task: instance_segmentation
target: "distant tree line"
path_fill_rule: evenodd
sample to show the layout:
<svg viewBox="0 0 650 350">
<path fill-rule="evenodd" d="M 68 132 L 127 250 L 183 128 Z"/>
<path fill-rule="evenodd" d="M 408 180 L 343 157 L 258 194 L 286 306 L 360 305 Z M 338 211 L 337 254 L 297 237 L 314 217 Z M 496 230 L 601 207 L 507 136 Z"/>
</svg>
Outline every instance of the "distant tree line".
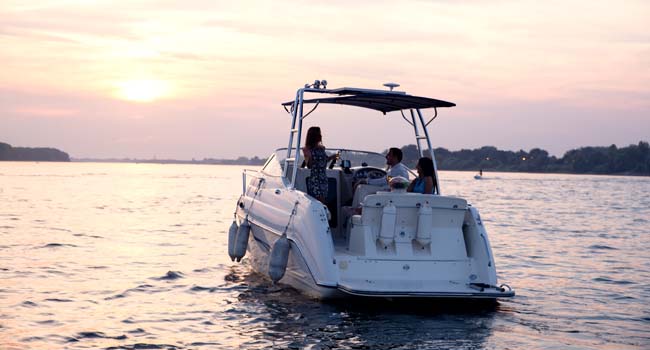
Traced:
<svg viewBox="0 0 650 350">
<path fill-rule="evenodd" d="M 450 151 L 444 148 L 434 148 L 438 168 L 442 170 L 489 171 L 556 173 L 639 175 L 650 176 L 650 147 L 648 142 L 641 141 L 637 144 L 619 148 L 615 144 L 608 147 L 584 147 L 568 151 L 560 158 L 549 155 L 547 151 L 537 148 L 527 151 L 504 151 L 492 146 L 485 146 L 478 149 L 462 149 L 458 151 Z M 69 154 L 53 148 L 36 148 L 16 147 L 0 142 L 0 161 L 70 161 Z M 240 165 L 262 165 L 267 160 L 256 156 L 251 158 L 241 157 L 234 159 L 221 159 L 205 158 L 201 160 L 173 160 L 151 159 L 147 160 L 131 159 L 75 159 L 75 161 L 96 161 L 152 163 L 213 164 Z M 415 168 L 419 156 L 416 145 L 408 145 L 401 148 L 404 156 L 403 163 L 411 168 Z"/>
<path fill-rule="evenodd" d="M 266 162 L 266 158 L 260 158 L 256 156 L 251 158 L 243 157 L 239 157 L 236 159 L 219 159 L 205 158 L 202 162 L 209 164 L 215 164 L 238 165 L 262 165 Z"/>
<path fill-rule="evenodd" d="M 593 174 L 650 175 L 650 148 L 648 142 L 641 141 L 637 144 L 619 148 L 615 144 L 608 147 L 584 147 L 568 151 L 560 158 L 549 156 L 547 151 L 537 148 L 532 149 L 527 152 L 523 150 L 517 151 L 509 151 L 499 150 L 495 147 L 487 146 L 477 149 L 462 149 L 458 151 L 450 151 L 444 148 L 434 148 L 438 168 L 444 170 L 460 170 L 477 171 L 481 169 L 485 171 L 561 173 Z M 414 168 L 418 158 L 417 146 L 413 145 L 402 146 L 404 156 L 403 163 L 408 166 Z"/>
<path fill-rule="evenodd" d="M 106 162 L 129 163 L 142 163 L 165 164 L 208 164 L 231 165 L 247 165 L 256 166 L 263 165 L 266 160 L 256 156 L 251 158 L 243 157 L 239 157 L 236 159 L 223 159 L 205 158 L 202 160 L 198 160 L 194 159 L 190 160 L 160 159 L 155 158 L 153 159 L 119 158 L 100 159 L 90 158 L 76 158 L 72 161 L 79 162 Z"/>
<path fill-rule="evenodd" d="M 69 162 L 70 158 L 68 154 L 62 151 L 52 148 L 37 148 L 17 147 L 13 147 L 9 144 L 0 142 L 0 161 L 46 161 Z"/>
</svg>

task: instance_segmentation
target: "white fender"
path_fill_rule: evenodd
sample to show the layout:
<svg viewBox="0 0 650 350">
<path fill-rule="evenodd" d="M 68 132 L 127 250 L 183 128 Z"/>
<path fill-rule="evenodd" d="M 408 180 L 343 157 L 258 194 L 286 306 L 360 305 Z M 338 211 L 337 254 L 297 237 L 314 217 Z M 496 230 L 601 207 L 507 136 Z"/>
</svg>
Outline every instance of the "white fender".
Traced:
<svg viewBox="0 0 650 350">
<path fill-rule="evenodd" d="M 416 235 L 416 239 L 420 244 L 425 245 L 431 242 L 431 235 L 433 223 L 432 222 L 432 208 L 424 205 L 419 208 L 418 214 L 418 223 Z"/>
<path fill-rule="evenodd" d="M 240 262 L 246 253 L 249 236 L 250 230 L 250 225 L 247 219 L 238 227 L 236 238 L 234 250 L 234 255 L 237 262 Z"/>
<path fill-rule="evenodd" d="M 284 276 L 287 266 L 290 247 L 290 244 L 285 233 L 278 239 L 277 239 L 272 248 L 271 251 L 269 263 L 269 275 L 274 283 L 280 280 Z"/>
<path fill-rule="evenodd" d="M 236 221 L 234 219 L 229 229 L 228 238 L 228 253 L 232 261 L 236 260 L 235 259 L 235 244 L 238 228 Z"/>
<path fill-rule="evenodd" d="M 394 235 L 396 220 L 396 215 L 397 211 L 395 206 L 391 202 L 383 208 L 381 226 L 379 236 L 379 243 L 386 247 L 392 243 L 394 239 Z"/>
</svg>

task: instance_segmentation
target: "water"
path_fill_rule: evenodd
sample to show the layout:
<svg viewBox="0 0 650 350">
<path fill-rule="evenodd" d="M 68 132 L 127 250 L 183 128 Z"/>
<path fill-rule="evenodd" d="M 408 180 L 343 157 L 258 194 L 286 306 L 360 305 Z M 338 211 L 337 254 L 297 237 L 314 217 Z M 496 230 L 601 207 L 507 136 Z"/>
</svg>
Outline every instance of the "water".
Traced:
<svg viewBox="0 0 650 350">
<path fill-rule="evenodd" d="M 243 264 L 231 263 L 226 254 L 226 234 L 241 187 L 241 167 L 227 166 L 65 163 L 0 163 L 0 349 L 329 349 L 648 349 L 650 343 L 650 178 L 626 177 L 488 173 L 479 181 L 468 172 L 441 172 L 443 193 L 463 196 L 479 208 L 491 238 L 500 280 L 516 288 L 517 296 L 492 307 L 455 309 L 435 304 L 370 303 L 325 304 L 310 300 L 287 287 L 273 286 Z"/>
</svg>

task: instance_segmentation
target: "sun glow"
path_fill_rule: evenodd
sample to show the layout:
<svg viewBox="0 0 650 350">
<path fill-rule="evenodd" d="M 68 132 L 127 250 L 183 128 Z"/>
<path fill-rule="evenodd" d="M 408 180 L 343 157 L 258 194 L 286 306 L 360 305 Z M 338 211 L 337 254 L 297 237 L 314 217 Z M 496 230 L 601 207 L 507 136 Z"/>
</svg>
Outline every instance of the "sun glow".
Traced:
<svg viewBox="0 0 650 350">
<path fill-rule="evenodd" d="M 170 91 L 169 84 L 163 81 L 147 79 L 140 80 L 134 80 L 124 81 L 117 84 L 118 88 L 118 98 L 136 102 L 151 102 L 167 96 Z"/>
</svg>

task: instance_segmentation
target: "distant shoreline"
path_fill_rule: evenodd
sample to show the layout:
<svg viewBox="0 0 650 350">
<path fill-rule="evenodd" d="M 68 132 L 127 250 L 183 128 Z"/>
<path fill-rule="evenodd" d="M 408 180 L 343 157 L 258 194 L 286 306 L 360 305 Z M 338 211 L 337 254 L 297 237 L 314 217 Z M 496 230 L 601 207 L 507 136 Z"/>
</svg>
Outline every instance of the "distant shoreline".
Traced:
<svg viewBox="0 0 650 350">
<path fill-rule="evenodd" d="M 240 158 L 231 160 L 232 159 L 215 159 L 193 160 L 158 159 L 132 159 L 128 158 L 124 159 L 112 159 L 76 158 L 71 158 L 71 162 L 83 163 L 84 162 L 107 163 L 138 163 L 161 164 L 186 164 L 209 165 L 251 165 L 260 166 L 264 164 L 266 160 L 255 157 L 250 159 L 241 156 Z"/>
<path fill-rule="evenodd" d="M 199 165 L 222 165 L 253 166 L 261 166 L 265 163 L 254 164 L 246 163 L 236 163 L 231 160 L 224 160 L 224 162 L 187 161 L 183 160 L 130 160 L 108 159 L 71 159 L 70 163 L 106 163 L 129 164 L 176 164 Z M 630 173 L 613 173 L 609 174 L 595 173 L 580 173 L 545 171 L 527 171 L 505 170 L 495 170 L 483 169 L 483 176 L 496 173 L 513 173 L 546 174 L 569 175 L 583 175 L 606 176 L 624 176 L 639 177 L 650 176 L 649 175 Z M 438 167 L 438 171 L 451 171 L 466 172 L 474 174 L 476 170 L 451 169 Z"/>
<path fill-rule="evenodd" d="M 584 147 L 567 151 L 561 158 L 549 155 L 547 151 L 537 148 L 532 149 L 527 152 L 523 150 L 515 151 L 504 151 L 491 146 L 485 146 L 478 149 L 462 149 L 458 151 L 450 151 L 444 148 L 438 148 L 434 149 L 438 169 L 445 170 L 484 172 L 521 172 L 528 173 L 561 174 L 613 175 L 630 176 L 650 176 L 650 146 L 648 142 L 640 141 L 639 143 L 620 148 L 615 145 L 607 147 Z M 420 155 L 415 145 L 402 146 L 403 158 L 402 162 L 410 168 L 414 168 Z"/>
<path fill-rule="evenodd" d="M 36 161 L 69 162 L 70 158 L 68 154 L 60 150 L 53 148 L 47 148 L 41 147 L 37 148 L 23 147 L 14 147 L 6 143 L 0 142 L 0 161 Z"/>
<path fill-rule="evenodd" d="M 188 161 L 184 160 L 133 160 L 111 159 L 73 159 L 69 161 L 40 161 L 36 160 L 28 161 L 14 161 L 17 162 L 28 162 L 69 163 L 104 163 L 127 164 L 158 164 L 162 165 L 169 164 L 200 165 L 222 165 L 251 166 L 260 166 L 264 164 L 236 163 L 231 160 L 226 160 L 222 162 Z M 491 173 L 511 173 L 546 174 L 569 175 L 583 175 L 606 176 L 617 176 L 640 177 L 645 177 L 650 175 L 631 173 L 580 173 L 545 171 L 526 171 L 504 170 L 495 170 L 483 169 L 484 176 Z M 451 169 L 438 167 L 438 171 L 456 171 L 461 172 L 476 173 L 476 170 Z"/>
<path fill-rule="evenodd" d="M 235 163 L 229 160 L 223 163 L 215 162 L 193 161 L 177 160 L 131 160 L 109 159 L 72 159 L 68 162 L 59 162 L 62 163 L 104 163 L 127 164 L 157 164 L 161 165 L 170 164 L 195 165 L 222 165 L 245 166 L 262 166 L 263 164 L 257 164 Z M 601 173 L 580 173 L 544 171 L 525 171 L 503 170 L 489 170 L 483 169 L 484 177 L 489 176 L 489 174 L 500 173 L 508 173 L 512 174 L 521 173 L 535 174 L 578 175 L 609 176 L 643 177 L 650 176 L 649 175 L 630 173 L 611 173 L 607 174 Z M 475 174 L 476 170 L 468 170 L 441 168 L 439 166 L 438 171 L 452 171 L 465 172 Z M 19 161 L 22 162 L 34 162 L 38 163 L 42 161 Z M 49 163 L 56 163 L 59 161 L 45 161 Z"/>
<path fill-rule="evenodd" d="M 504 151 L 491 146 L 486 146 L 476 149 L 463 149 L 456 151 L 450 151 L 441 147 L 434 149 L 438 169 L 442 170 L 478 172 L 480 170 L 487 172 L 556 174 L 616 175 L 625 176 L 650 176 L 650 144 L 641 140 L 639 143 L 620 148 L 615 145 L 607 147 L 584 147 L 567 151 L 561 158 L 549 155 L 547 151 L 537 148 L 527 151 Z M 70 158 L 67 153 L 51 148 L 36 148 L 16 147 L 0 142 L 0 161 L 45 161 L 116 163 L 173 164 L 184 164 L 261 166 L 266 162 L 266 158 L 252 157 L 239 157 L 235 159 L 222 159 L 206 158 L 198 160 L 112 158 L 107 159 L 91 158 Z M 413 169 L 420 155 L 416 145 L 408 145 L 401 148 L 403 155 L 402 163 Z"/>
</svg>

